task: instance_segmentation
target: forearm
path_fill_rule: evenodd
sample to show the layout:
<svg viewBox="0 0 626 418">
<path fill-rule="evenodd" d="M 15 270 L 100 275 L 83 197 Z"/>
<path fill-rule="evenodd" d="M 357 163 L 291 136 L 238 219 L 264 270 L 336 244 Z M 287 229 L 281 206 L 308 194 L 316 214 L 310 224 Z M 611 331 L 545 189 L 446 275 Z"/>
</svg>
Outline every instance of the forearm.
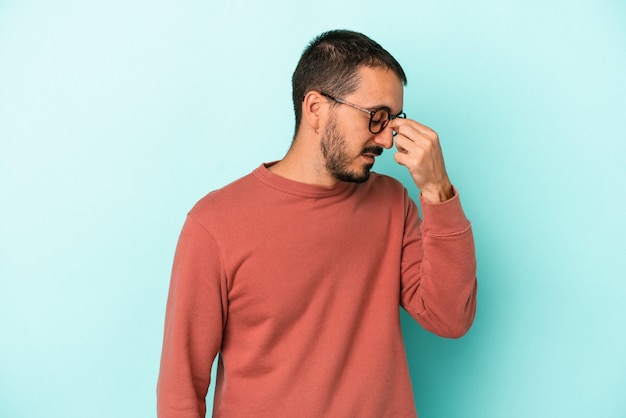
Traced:
<svg viewBox="0 0 626 418">
<path fill-rule="evenodd" d="M 220 263 L 219 250 L 206 231 L 192 219 L 188 219 L 179 239 L 173 268 L 167 305 L 163 347 L 157 391 L 158 418 L 204 418 L 206 411 L 205 399 L 210 381 L 212 361 L 220 348 L 224 318 L 224 286 L 220 272 Z"/>
<path fill-rule="evenodd" d="M 431 204 L 422 199 L 423 217 L 420 242 L 408 247 L 406 251 L 421 252 L 421 257 L 414 263 L 408 267 L 406 274 L 419 277 L 403 288 L 402 302 L 405 308 L 423 327 L 436 334 L 444 337 L 457 338 L 465 334 L 471 326 L 475 315 L 477 286 L 476 275 L 476 263 L 473 236 L 470 224 L 463 213 L 457 195 L 442 204 Z"/>
</svg>

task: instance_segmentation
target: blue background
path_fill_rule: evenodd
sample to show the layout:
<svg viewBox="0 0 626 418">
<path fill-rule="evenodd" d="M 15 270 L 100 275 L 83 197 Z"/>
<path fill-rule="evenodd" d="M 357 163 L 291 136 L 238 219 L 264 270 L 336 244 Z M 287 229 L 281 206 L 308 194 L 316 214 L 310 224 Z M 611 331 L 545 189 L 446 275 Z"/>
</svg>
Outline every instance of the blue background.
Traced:
<svg viewBox="0 0 626 418">
<path fill-rule="evenodd" d="M 170 267 L 178 234 L 187 211 L 202 195 L 284 155 L 294 132 L 289 79 L 304 46 L 314 35 L 331 28 L 349 28 L 367 33 L 395 55 L 408 73 L 405 112 L 440 133 L 448 169 L 474 227 L 479 265 L 479 309 L 474 327 L 462 340 L 446 340 L 430 335 L 402 317 L 417 403 L 421 417 L 626 417 L 626 289 L 623 194 L 626 154 L 626 3 L 622 1 L 374 1 L 364 0 L 301 2 L 114 0 L 109 2 L 0 0 L 0 417 L 154 417 L 155 392 Z M 396 176 L 417 196 L 408 174 L 386 152 L 377 163 L 376 170 Z"/>
</svg>

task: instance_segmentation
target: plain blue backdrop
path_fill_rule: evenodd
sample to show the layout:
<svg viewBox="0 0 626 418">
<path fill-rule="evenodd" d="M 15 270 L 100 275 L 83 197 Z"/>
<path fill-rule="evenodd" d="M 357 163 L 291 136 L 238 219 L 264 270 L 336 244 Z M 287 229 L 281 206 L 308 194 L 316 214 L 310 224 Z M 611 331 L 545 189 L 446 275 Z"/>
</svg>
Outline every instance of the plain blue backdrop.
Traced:
<svg viewBox="0 0 626 418">
<path fill-rule="evenodd" d="M 623 187 L 626 177 L 626 3 L 622 1 L 373 1 L 365 0 L 293 2 L 131 0 L 97 1 L 0 0 L 0 416 L 10 418 L 155 417 L 155 396 L 166 298 L 173 252 L 186 212 L 203 195 L 285 154 L 294 131 L 289 79 L 304 46 L 312 37 L 329 28 L 361 30 L 382 44 L 402 62 L 410 81 L 405 91 L 405 112 L 439 132 L 448 168 L 474 228 L 479 266 L 479 305 L 475 326 L 462 340 L 445 340 L 426 333 L 404 315 L 403 323 L 418 410 L 422 418 L 626 417 L 626 275 L 623 263 L 626 256 Z M 374 169 L 398 177 L 416 198 L 418 191 L 388 150 Z"/>
</svg>

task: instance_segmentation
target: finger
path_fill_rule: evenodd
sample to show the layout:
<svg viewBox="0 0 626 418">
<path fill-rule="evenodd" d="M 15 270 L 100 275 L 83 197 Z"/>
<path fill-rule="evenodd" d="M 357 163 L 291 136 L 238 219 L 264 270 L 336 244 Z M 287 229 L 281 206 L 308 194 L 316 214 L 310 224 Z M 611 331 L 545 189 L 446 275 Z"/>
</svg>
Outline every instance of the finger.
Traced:
<svg viewBox="0 0 626 418">
<path fill-rule="evenodd" d="M 397 163 L 406 167 L 408 167 L 409 161 L 409 159 L 408 154 L 399 150 L 399 152 L 394 153 L 394 159 Z"/>
<path fill-rule="evenodd" d="M 396 142 L 396 148 L 398 152 L 403 153 L 408 153 L 408 150 Z"/>
<path fill-rule="evenodd" d="M 424 135 L 415 131 L 411 131 L 408 136 L 404 134 L 400 134 L 396 135 L 395 140 L 396 147 L 400 150 L 401 149 L 407 152 L 415 152 L 426 149 L 428 146 L 428 141 Z"/>
<path fill-rule="evenodd" d="M 412 142 L 423 147 L 429 147 L 431 143 L 437 142 L 438 138 L 437 134 L 434 131 L 426 132 L 418 130 L 415 125 L 404 125 L 397 129 L 396 141 L 400 142 L 401 146 L 408 149 L 412 145 L 408 142 Z"/>
<path fill-rule="evenodd" d="M 419 169 L 422 165 L 423 155 L 419 153 L 406 152 L 399 149 L 394 155 L 394 158 L 397 163 L 402 165 L 406 167 L 412 173 Z"/>
<path fill-rule="evenodd" d="M 394 130 L 399 133 L 404 133 L 409 128 L 420 133 L 425 134 L 431 134 L 435 133 L 431 128 L 416 121 L 411 119 L 397 118 L 390 121 L 389 126 Z"/>
<path fill-rule="evenodd" d="M 399 134 L 394 138 L 395 140 L 395 145 L 397 150 L 402 153 L 408 153 L 410 147 L 411 149 L 413 145 L 414 147 L 414 142 L 405 136 L 400 134 Z"/>
</svg>

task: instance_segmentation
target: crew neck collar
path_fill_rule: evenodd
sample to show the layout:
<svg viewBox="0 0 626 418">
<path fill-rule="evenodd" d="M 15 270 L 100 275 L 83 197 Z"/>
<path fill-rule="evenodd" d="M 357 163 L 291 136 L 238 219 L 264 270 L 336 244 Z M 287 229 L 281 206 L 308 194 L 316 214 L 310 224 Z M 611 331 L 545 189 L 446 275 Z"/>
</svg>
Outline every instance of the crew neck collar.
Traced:
<svg viewBox="0 0 626 418">
<path fill-rule="evenodd" d="M 278 175 L 268 169 L 278 161 L 264 163 L 254 170 L 253 174 L 266 185 L 275 189 L 294 195 L 304 197 L 318 198 L 338 195 L 357 184 L 341 181 L 330 187 L 298 182 Z"/>
</svg>

